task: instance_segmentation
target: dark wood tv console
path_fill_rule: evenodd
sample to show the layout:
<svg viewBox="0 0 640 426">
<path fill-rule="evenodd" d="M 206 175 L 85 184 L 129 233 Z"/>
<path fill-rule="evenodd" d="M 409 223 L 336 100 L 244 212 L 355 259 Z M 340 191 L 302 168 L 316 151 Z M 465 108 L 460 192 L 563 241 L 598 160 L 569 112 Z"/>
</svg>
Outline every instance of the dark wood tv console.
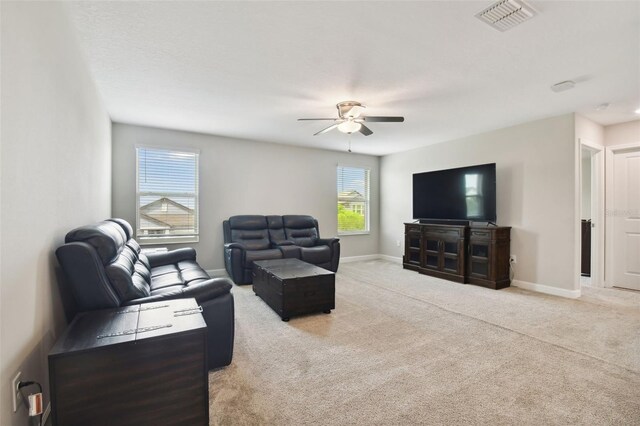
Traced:
<svg viewBox="0 0 640 426">
<path fill-rule="evenodd" d="M 405 223 L 405 252 L 403 258 L 403 267 L 421 273 L 461 283 L 473 284 L 495 289 L 510 287 L 509 267 L 510 245 L 510 227 L 486 226 L 471 226 L 464 224 L 421 223 Z"/>
</svg>

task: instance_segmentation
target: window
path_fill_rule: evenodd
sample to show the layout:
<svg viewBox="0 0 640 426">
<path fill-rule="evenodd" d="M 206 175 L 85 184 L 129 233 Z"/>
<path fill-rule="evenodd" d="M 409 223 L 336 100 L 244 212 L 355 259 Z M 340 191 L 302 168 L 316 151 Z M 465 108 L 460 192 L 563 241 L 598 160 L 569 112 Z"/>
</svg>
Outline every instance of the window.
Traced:
<svg viewBox="0 0 640 426">
<path fill-rule="evenodd" d="M 369 233 L 369 204 L 370 182 L 370 170 L 362 168 L 337 166 L 337 189 L 338 203 L 337 207 L 338 227 L 338 234 L 346 234 Z"/>
<path fill-rule="evenodd" d="M 155 244 L 193 242 L 198 242 L 198 152 L 193 152 L 142 147 L 136 147 L 137 163 L 137 203 L 136 236 L 141 244 Z"/>
</svg>

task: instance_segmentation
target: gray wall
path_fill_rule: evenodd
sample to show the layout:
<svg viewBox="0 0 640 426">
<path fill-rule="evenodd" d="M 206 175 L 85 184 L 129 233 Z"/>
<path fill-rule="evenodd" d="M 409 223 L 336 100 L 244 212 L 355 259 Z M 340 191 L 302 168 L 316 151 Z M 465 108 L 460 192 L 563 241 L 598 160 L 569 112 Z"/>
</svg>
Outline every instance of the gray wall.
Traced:
<svg viewBox="0 0 640 426">
<path fill-rule="evenodd" d="M 604 139 L 607 146 L 613 146 L 618 145 L 631 144 L 640 142 L 640 119 L 624 123 L 608 126 L 604 128 Z"/>
<path fill-rule="evenodd" d="M 56 278 L 54 251 L 63 241 L 65 233 L 73 228 L 109 216 L 111 201 L 111 150 L 110 121 L 84 62 L 62 3 L 48 2 L 1 2 L 1 87 L 1 192 L 0 354 L 1 364 L 0 385 L 0 425 L 29 425 L 24 403 L 18 414 L 12 415 L 9 385 L 14 373 L 20 369 L 24 380 L 32 379 L 41 382 L 47 388 L 47 353 L 65 325 Z"/>
<path fill-rule="evenodd" d="M 381 161 L 381 232 L 380 249 L 382 254 L 401 257 L 403 249 L 395 244 L 403 239 L 403 222 L 412 220 L 412 173 L 493 162 L 497 163 L 497 216 L 499 225 L 512 226 L 511 251 L 518 259 L 515 278 L 522 281 L 572 290 L 577 288 L 575 247 L 577 207 L 576 172 L 576 145 L 573 113 L 486 133 L 383 157 Z"/>
<path fill-rule="evenodd" d="M 337 219 L 336 168 L 337 164 L 363 166 L 371 169 L 371 231 L 370 235 L 341 236 L 342 256 L 378 254 L 379 205 L 379 157 L 361 155 L 228 138 L 217 136 L 113 123 L 113 216 L 123 218 L 135 225 L 135 145 L 144 145 L 175 148 L 186 147 L 200 150 L 200 243 L 187 244 L 198 251 L 198 261 L 207 269 L 224 269 L 222 221 L 232 215 L 245 214 L 311 214 L 319 220 L 321 236 L 327 237 L 337 235 Z M 181 247 L 172 244 L 170 248 Z"/>
</svg>

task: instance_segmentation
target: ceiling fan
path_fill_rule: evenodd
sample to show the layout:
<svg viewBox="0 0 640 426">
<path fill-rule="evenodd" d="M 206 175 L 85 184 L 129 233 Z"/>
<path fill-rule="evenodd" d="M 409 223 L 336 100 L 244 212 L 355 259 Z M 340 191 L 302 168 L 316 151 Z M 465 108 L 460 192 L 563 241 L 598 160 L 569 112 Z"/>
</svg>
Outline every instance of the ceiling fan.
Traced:
<svg viewBox="0 0 640 426">
<path fill-rule="evenodd" d="M 373 132 L 363 123 L 368 122 L 403 122 L 405 117 L 375 116 L 361 116 L 362 110 L 367 107 L 356 101 L 345 101 L 337 104 L 336 107 L 338 111 L 338 118 L 302 118 L 297 121 L 312 121 L 317 120 L 328 121 L 326 120 L 334 121 L 334 124 L 315 133 L 314 136 L 326 133 L 336 128 L 343 133 L 350 134 L 355 132 L 359 132 L 366 136 L 370 136 Z"/>
</svg>

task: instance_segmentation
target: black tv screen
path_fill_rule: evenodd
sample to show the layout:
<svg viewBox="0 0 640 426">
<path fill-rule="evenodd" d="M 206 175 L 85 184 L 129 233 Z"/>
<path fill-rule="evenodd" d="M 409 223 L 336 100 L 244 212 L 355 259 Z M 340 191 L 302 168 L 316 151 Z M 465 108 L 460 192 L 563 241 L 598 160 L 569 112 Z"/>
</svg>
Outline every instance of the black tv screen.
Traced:
<svg viewBox="0 0 640 426">
<path fill-rule="evenodd" d="M 424 219 L 485 221 L 496 222 L 496 167 L 495 163 L 413 174 L 413 219 Z"/>
</svg>

